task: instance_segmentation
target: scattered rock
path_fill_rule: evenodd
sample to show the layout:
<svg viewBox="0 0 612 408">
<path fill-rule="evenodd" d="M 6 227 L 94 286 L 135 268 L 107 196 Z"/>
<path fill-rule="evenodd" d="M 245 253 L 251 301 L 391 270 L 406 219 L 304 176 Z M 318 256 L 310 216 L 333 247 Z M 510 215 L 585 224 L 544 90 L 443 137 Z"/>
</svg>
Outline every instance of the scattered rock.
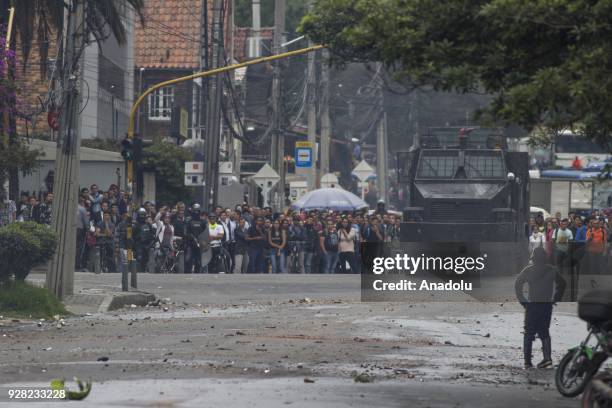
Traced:
<svg viewBox="0 0 612 408">
<path fill-rule="evenodd" d="M 169 308 L 167 307 L 163 307 L 163 311 L 166 312 L 168 312 Z"/>
<path fill-rule="evenodd" d="M 131 303 L 130 308 L 137 308 L 137 305 L 133 304 L 132 305 Z"/>
<path fill-rule="evenodd" d="M 359 374 L 354 377 L 354 381 L 360 383 L 369 383 L 373 382 L 373 377 L 365 373 L 360 373 L 362 374 Z"/>
</svg>

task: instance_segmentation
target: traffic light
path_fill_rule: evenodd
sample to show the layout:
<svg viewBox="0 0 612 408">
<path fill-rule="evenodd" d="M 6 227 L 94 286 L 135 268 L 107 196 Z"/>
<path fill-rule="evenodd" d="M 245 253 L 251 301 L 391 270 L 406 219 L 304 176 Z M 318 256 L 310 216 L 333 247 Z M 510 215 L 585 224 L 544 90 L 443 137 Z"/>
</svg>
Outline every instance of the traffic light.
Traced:
<svg viewBox="0 0 612 408">
<path fill-rule="evenodd" d="M 132 161 L 134 158 L 134 145 L 133 140 L 127 137 L 122 140 L 121 144 L 122 148 L 121 154 L 123 158 L 127 161 Z"/>
</svg>

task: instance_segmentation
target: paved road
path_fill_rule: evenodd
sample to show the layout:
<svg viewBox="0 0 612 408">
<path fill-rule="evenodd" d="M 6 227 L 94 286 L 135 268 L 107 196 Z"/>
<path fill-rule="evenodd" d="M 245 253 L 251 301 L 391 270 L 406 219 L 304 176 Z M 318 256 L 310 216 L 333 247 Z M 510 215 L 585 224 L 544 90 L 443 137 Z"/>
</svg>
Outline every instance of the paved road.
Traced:
<svg viewBox="0 0 612 408">
<path fill-rule="evenodd" d="M 152 406 L 155 401 L 164 406 L 197 407 L 287 407 L 370 407 L 375 406 L 464 407 L 577 407 L 579 401 L 560 398 L 553 387 L 552 370 L 521 370 L 521 307 L 513 303 L 360 303 L 359 276 L 324 276 L 140 275 L 140 288 L 157 294 L 166 301 L 158 307 L 130 308 L 112 313 L 71 317 L 64 326 L 17 323 L 1 327 L 0 384 L 43 385 L 58 377 L 92 378 L 94 385 L 86 406 Z M 585 325 L 574 317 L 575 304 L 564 304 L 557 307 L 552 329 L 556 360 L 571 345 L 575 344 L 585 335 Z M 77 289 L 119 287 L 119 275 L 76 274 Z M 354 377 L 367 378 L 371 383 L 355 383 Z M 108 357 L 108 362 L 96 361 L 101 357 Z"/>
</svg>

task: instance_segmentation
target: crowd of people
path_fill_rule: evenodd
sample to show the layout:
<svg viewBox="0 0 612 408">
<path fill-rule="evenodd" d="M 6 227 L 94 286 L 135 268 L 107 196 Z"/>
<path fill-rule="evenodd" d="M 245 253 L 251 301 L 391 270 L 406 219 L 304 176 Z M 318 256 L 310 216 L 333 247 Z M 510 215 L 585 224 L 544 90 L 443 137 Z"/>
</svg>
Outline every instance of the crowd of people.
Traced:
<svg viewBox="0 0 612 408">
<path fill-rule="evenodd" d="M 104 192 L 95 184 L 80 191 L 77 218 L 77 269 L 99 272 L 119 271 L 129 260 L 130 253 L 139 271 L 159 272 L 161 261 L 171 255 L 175 256 L 173 272 L 186 273 L 202 273 L 214 271 L 231 273 L 360 273 L 361 253 L 365 242 L 399 242 L 401 217 L 387 212 L 384 202 L 378 203 L 375 211 L 307 211 L 275 213 L 269 207 L 259 208 L 240 203 L 233 208 L 217 207 L 207 213 L 197 203 L 190 206 L 180 202 L 172 206 L 157 206 L 147 201 L 139 208 L 130 207 L 130 196 L 114 184 Z M 529 253 L 538 247 L 544 248 L 551 264 L 577 272 L 602 273 L 612 267 L 612 226 L 608 221 L 611 214 L 595 210 L 585 216 L 570 212 L 566 218 L 559 213 L 547 218 L 540 212 L 530 220 Z M 0 201 L 0 225 L 29 220 L 50 226 L 54 194 L 50 192 L 41 197 L 22 195 L 18 204 L 3 197 Z"/>
<path fill-rule="evenodd" d="M 600 274 L 610 269 L 612 265 L 610 261 L 612 254 L 612 226 L 609 221 L 609 214 L 594 209 L 589 215 L 579 215 L 572 212 L 565 218 L 558 212 L 553 216 L 545 219 L 542 213 L 538 213 L 535 217 L 530 220 L 530 228 L 529 245 L 530 253 L 540 246 L 545 250 L 550 263 L 556 265 L 562 270 L 570 270 L 576 273 L 585 273 Z"/>
<path fill-rule="evenodd" d="M 138 208 L 131 207 L 129 195 L 113 184 L 104 192 L 95 184 L 80 191 L 76 221 L 77 253 L 75 263 L 78 271 L 113 272 L 126 270 L 131 260 L 139 272 L 212 273 L 359 273 L 361 268 L 360 254 L 364 242 L 399 242 L 400 217 L 388 213 L 382 201 L 371 215 L 368 211 L 307 211 L 274 213 L 270 207 L 260 208 L 241 203 L 233 208 L 216 207 L 210 211 L 204 211 L 198 203 L 189 206 L 182 202 L 169 206 L 157 206 L 148 201 Z M 47 193 L 39 200 L 24 194 L 18 204 L 3 199 L 0 208 L 0 225 L 23 221 L 33 221 L 50 226 L 53 201 L 53 193 Z M 171 268 L 163 268 L 169 257 L 173 258 Z"/>
</svg>

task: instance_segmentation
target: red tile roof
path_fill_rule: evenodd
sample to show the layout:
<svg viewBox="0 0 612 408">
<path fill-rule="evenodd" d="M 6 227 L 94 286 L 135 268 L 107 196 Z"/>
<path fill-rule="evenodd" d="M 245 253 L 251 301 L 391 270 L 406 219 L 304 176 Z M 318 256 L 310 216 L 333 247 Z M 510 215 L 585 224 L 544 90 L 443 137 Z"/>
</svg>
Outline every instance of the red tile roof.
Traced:
<svg viewBox="0 0 612 408">
<path fill-rule="evenodd" d="M 145 25 L 136 24 L 135 35 L 135 63 L 136 67 L 167 69 L 174 68 L 194 69 L 200 67 L 200 38 L 201 0 L 146 0 L 145 5 Z M 209 1 L 209 16 L 212 16 L 212 1 Z"/>
</svg>

